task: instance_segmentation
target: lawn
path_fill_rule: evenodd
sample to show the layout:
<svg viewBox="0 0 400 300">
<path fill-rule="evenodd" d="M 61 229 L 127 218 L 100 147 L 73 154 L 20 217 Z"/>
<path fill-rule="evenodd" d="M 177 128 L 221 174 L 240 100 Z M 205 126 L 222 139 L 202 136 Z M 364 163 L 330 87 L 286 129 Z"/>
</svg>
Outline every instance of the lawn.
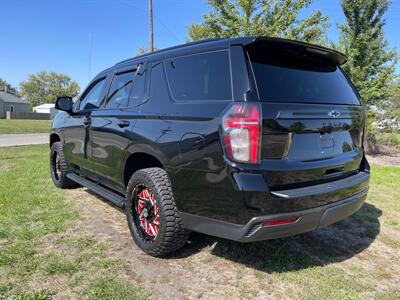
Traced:
<svg viewBox="0 0 400 300">
<path fill-rule="evenodd" d="M 245 298 L 356 299 L 400 299 L 400 167 L 374 167 L 370 191 L 367 202 L 357 214 L 341 222 L 314 232 L 290 238 L 256 243 L 242 244 L 198 234 L 192 235 L 190 244 L 168 259 L 149 258 L 132 245 L 123 212 L 110 205 L 81 188 L 63 191 L 53 188 L 48 169 L 48 145 L 0 148 L 0 298 L 34 299 L 67 298 L 110 299 L 144 299 L 149 297 L 182 298 Z"/>
<path fill-rule="evenodd" d="M 72 223 L 79 217 L 79 212 L 73 208 L 72 204 L 64 199 L 61 191 L 53 187 L 49 174 L 48 159 L 48 146 L 35 146 L 4 148 L 0 148 L 0 299 L 6 298 L 27 299 L 50 299 L 54 294 L 61 293 L 68 288 L 72 292 L 63 296 L 67 298 L 85 297 L 91 299 L 143 299 L 148 297 L 137 290 L 134 284 L 129 283 L 118 277 L 118 273 L 115 269 L 123 268 L 123 262 L 107 258 L 103 255 L 108 244 L 91 239 L 90 235 L 80 234 L 66 234 Z"/>
<path fill-rule="evenodd" d="M 51 120 L 12 120 L 0 119 L 0 134 L 12 134 L 35 133 L 49 133 L 51 125 Z"/>
</svg>

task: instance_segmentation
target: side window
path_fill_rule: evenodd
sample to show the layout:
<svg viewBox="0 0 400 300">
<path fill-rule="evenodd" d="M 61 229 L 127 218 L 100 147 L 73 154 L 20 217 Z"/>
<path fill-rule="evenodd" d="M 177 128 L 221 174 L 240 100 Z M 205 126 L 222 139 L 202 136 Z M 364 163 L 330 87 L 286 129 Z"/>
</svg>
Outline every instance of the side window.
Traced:
<svg viewBox="0 0 400 300">
<path fill-rule="evenodd" d="M 124 73 L 118 74 L 114 76 L 110 89 L 108 94 L 107 101 L 105 108 L 118 108 L 127 107 L 129 99 L 129 94 L 131 90 L 133 84 L 133 80 L 135 75 L 135 71 L 130 71 Z"/>
<path fill-rule="evenodd" d="M 146 70 L 142 72 L 138 72 L 134 80 L 133 85 L 129 99 L 129 106 L 132 107 L 139 105 L 143 100 L 145 95 L 146 83 Z"/>
<path fill-rule="evenodd" d="M 151 100 L 152 99 L 154 99 L 160 103 L 162 101 L 166 99 L 170 99 L 169 93 L 163 70 L 163 64 L 158 62 L 152 64 L 152 67 L 150 75 L 150 91 L 149 91 Z"/>
<path fill-rule="evenodd" d="M 231 87 L 231 81 L 229 61 L 229 56 L 227 51 L 222 51 L 218 51 L 191 55 L 170 59 L 164 61 L 166 69 L 168 81 L 170 85 L 172 95 L 177 100 L 232 100 Z"/>
<path fill-rule="evenodd" d="M 99 81 L 92 86 L 86 93 L 80 101 L 79 108 L 81 110 L 91 109 L 95 109 L 99 107 L 103 99 L 106 79 L 105 81 L 105 78 Z"/>
</svg>

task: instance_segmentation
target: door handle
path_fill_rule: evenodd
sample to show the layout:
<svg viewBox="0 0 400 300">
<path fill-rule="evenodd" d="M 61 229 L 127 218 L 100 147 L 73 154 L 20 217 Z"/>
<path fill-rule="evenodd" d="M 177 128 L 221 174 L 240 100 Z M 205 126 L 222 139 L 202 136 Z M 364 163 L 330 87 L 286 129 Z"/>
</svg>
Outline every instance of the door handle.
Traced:
<svg viewBox="0 0 400 300">
<path fill-rule="evenodd" d="M 89 117 L 85 116 L 83 119 L 83 124 L 86 125 L 90 125 L 91 123 L 91 119 Z"/>
<path fill-rule="evenodd" d="M 130 124 L 130 122 L 126 120 L 119 120 L 117 123 L 117 125 L 121 128 L 128 127 Z"/>
</svg>

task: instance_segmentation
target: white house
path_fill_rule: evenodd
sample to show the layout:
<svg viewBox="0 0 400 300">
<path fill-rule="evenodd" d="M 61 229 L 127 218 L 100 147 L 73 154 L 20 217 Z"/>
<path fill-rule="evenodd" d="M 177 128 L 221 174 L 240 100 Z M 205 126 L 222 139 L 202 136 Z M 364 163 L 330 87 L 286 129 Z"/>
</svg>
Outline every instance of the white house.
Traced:
<svg viewBox="0 0 400 300">
<path fill-rule="evenodd" d="M 50 114 L 50 119 L 53 119 L 55 115 L 55 114 L 59 111 L 55 109 L 55 104 L 41 104 L 41 105 L 33 107 L 33 111 L 39 113 L 45 113 Z"/>
</svg>

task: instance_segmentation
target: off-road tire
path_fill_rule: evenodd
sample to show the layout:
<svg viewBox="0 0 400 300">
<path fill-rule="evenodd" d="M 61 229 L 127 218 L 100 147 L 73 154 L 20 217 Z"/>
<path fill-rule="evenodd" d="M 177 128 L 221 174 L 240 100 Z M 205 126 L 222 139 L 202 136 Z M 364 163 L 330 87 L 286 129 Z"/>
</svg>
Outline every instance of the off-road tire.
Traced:
<svg viewBox="0 0 400 300">
<path fill-rule="evenodd" d="M 54 185 L 58 187 L 63 189 L 70 188 L 77 186 L 75 182 L 71 180 L 66 177 L 68 169 L 68 166 L 66 162 L 64 157 L 63 148 L 61 142 L 56 142 L 52 144 L 50 152 L 50 167 L 51 175 Z M 56 170 L 56 165 L 55 156 L 58 155 L 59 165 L 58 174 Z"/>
<path fill-rule="evenodd" d="M 142 169 L 134 173 L 130 179 L 127 188 L 125 200 L 125 210 L 130 231 L 133 238 L 137 246 L 146 253 L 155 257 L 163 257 L 177 250 L 185 245 L 189 235 L 189 231 L 184 229 L 175 204 L 170 181 L 166 172 L 160 168 L 149 168 Z M 140 185 L 144 185 L 150 188 L 154 196 L 155 201 L 158 206 L 159 220 L 158 233 L 153 240 L 149 240 L 143 237 L 137 218 L 134 201 L 134 188 Z"/>
</svg>

